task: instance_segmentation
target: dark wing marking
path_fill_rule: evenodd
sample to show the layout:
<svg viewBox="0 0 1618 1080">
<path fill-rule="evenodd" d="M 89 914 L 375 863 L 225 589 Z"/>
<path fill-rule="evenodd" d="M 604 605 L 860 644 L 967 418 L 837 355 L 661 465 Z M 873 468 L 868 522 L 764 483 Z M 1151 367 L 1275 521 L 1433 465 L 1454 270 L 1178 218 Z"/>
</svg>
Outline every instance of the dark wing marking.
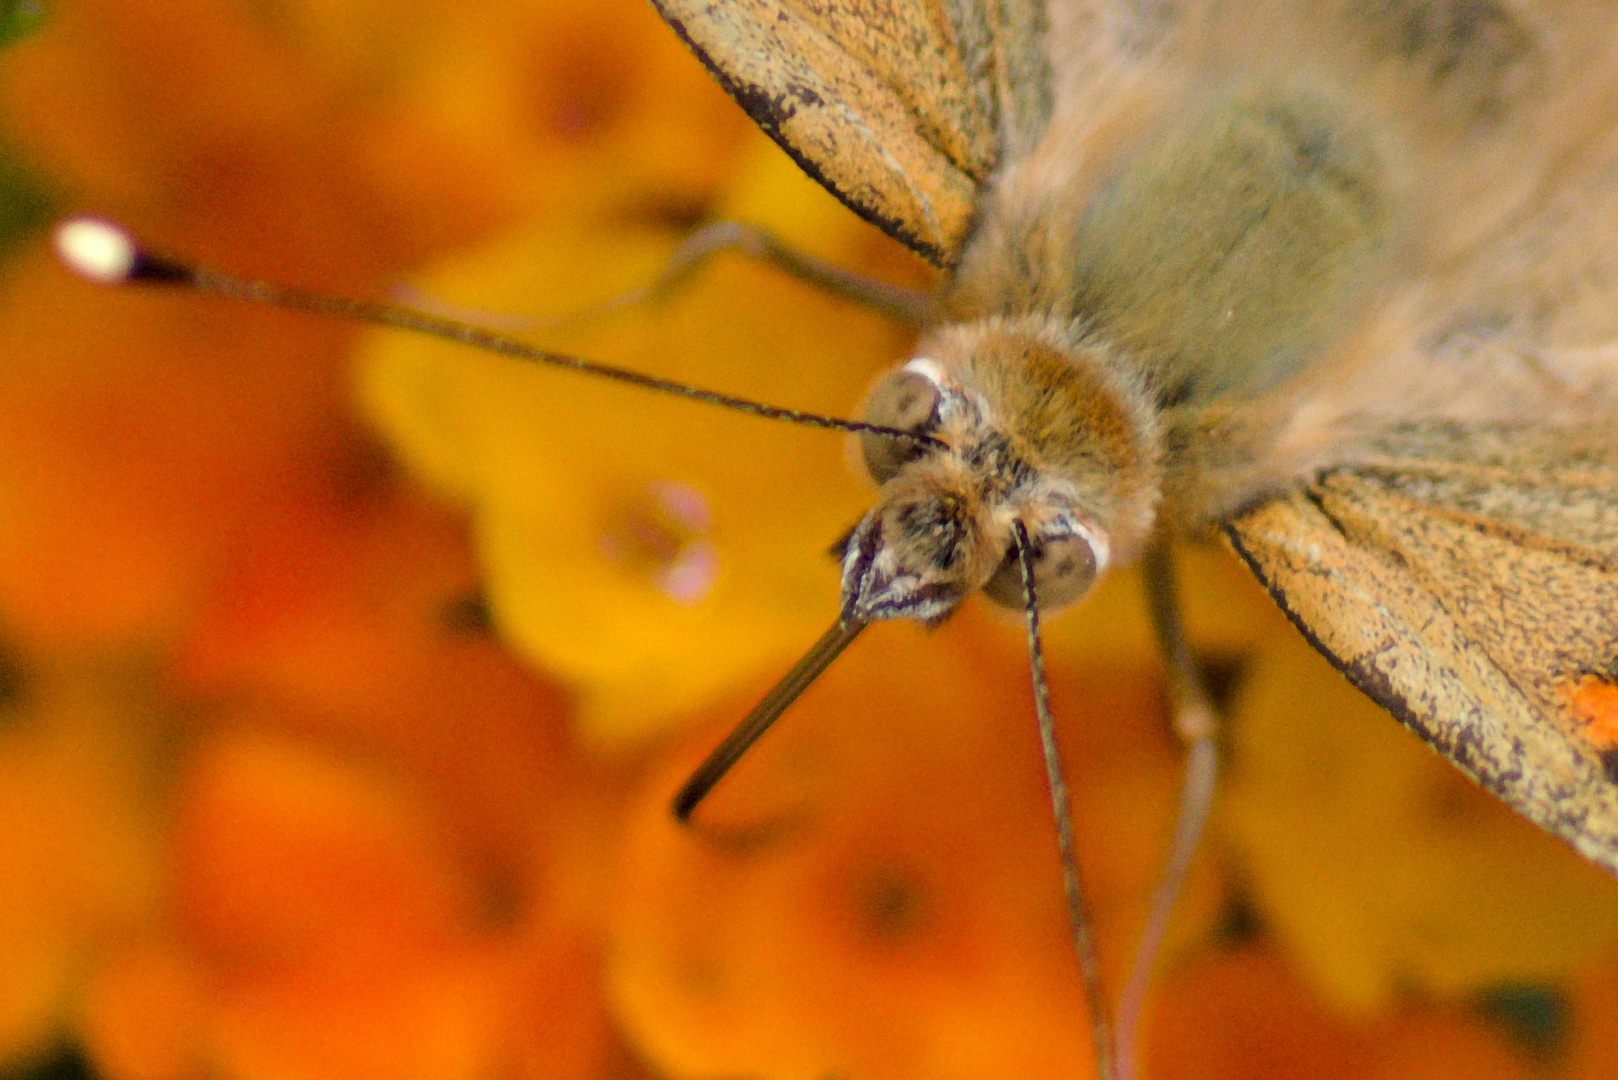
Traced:
<svg viewBox="0 0 1618 1080">
<path fill-rule="evenodd" d="M 1049 113 L 1050 79 L 1044 46 L 1044 0 L 652 0 L 664 17 L 757 123 L 809 173 L 855 211 L 936 264 L 953 265 L 974 216 L 978 193 L 1006 150 L 1030 146 L 1043 129 Z"/>
<path fill-rule="evenodd" d="M 1357 686 L 1486 788 L 1596 862 L 1618 873 L 1618 785 L 1613 782 L 1614 724 L 1595 709 L 1591 690 L 1618 678 L 1618 440 L 1606 429 L 1477 428 L 1435 423 L 1407 426 L 1381 436 L 1355 464 L 1327 471 L 1311 487 L 1261 505 L 1225 524 L 1231 543 L 1303 633 Z"/>
</svg>

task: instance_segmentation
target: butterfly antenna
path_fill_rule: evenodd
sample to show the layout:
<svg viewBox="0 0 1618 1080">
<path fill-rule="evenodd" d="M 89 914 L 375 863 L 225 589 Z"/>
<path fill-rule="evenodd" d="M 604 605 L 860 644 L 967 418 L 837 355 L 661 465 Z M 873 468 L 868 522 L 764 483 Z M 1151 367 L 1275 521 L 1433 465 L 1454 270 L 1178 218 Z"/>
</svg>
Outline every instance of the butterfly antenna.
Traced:
<svg viewBox="0 0 1618 1080">
<path fill-rule="evenodd" d="M 1045 670 L 1035 585 L 1034 552 L 1023 521 L 1013 523 L 1023 584 L 1030 670 L 1038 728 L 1056 830 L 1070 930 L 1086 994 L 1097 1076 L 1111 1080 L 1115 1079 L 1113 1042 L 1102 992 L 1099 959 L 1074 844 L 1074 833 L 1068 792 L 1058 747 Z"/>
<path fill-rule="evenodd" d="M 672 801 L 672 812 L 679 821 L 686 822 L 696 807 L 719 781 L 784 712 L 830 665 L 869 623 L 864 621 L 840 618 L 730 733 L 693 773 Z"/>
<path fill-rule="evenodd" d="M 189 288 L 247 302 L 412 331 L 516 359 L 571 370 L 754 415 L 819 428 L 896 437 L 943 449 L 941 440 L 913 432 L 770 405 L 536 347 L 500 333 L 402 305 L 340 298 L 242 277 L 161 257 L 143 249 L 125 228 L 97 217 L 75 217 L 58 224 L 55 237 L 58 254 L 70 269 L 96 283 L 110 285 L 137 283 Z"/>
<path fill-rule="evenodd" d="M 1188 746 L 1175 829 L 1166 862 L 1150 904 L 1148 916 L 1117 1010 L 1118 1080 L 1133 1080 L 1136 1075 L 1136 1036 L 1146 993 L 1171 915 L 1198 848 L 1216 793 L 1220 766 L 1217 739 L 1217 715 L 1192 658 L 1181 619 L 1167 545 L 1158 544 L 1142 560 L 1153 620 L 1169 669 L 1173 700 L 1175 729 Z"/>
</svg>

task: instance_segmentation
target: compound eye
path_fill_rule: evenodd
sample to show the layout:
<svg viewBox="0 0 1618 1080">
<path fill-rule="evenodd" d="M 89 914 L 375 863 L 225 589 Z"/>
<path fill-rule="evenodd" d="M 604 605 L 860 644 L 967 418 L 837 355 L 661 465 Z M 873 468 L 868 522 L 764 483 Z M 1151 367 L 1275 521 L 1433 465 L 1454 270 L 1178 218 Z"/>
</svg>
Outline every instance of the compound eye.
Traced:
<svg viewBox="0 0 1618 1080">
<path fill-rule="evenodd" d="M 866 418 L 870 423 L 924 435 L 930 433 L 938 425 L 941 390 L 933 380 L 916 371 L 902 370 L 879 386 L 870 398 Z M 863 431 L 860 436 L 862 453 L 869 473 L 878 484 L 886 483 L 908 462 L 920 456 L 926 449 L 923 443 Z"/>
<path fill-rule="evenodd" d="M 1056 608 L 1076 601 L 1090 589 L 1106 564 L 1106 543 L 1084 526 L 1066 523 L 1031 537 L 1036 598 L 1040 609 Z M 1004 607 L 1020 610 L 1025 607 L 1023 576 L 1017 548 L 1014 543 L 1004 561 L 983 588 L 984 594 L 992 601 Z"/>
</svg>

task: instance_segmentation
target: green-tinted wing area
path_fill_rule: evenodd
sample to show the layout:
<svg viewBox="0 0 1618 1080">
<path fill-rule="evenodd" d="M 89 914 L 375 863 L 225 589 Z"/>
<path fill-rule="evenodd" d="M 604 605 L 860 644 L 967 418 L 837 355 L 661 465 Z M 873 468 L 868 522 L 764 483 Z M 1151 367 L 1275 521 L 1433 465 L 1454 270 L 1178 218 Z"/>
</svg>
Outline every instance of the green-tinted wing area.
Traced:
<svg viewBox="0 0 1618 1080">
<path fill-rule="evenodd" d="M 978 189 L 995 167 L 1004 147 L 1028 146 L 1043 128 L 1049 109 L 1050 81 L 1044 54 L 1043 0 L 652 0 L 655 6 L 756 122 L 808 172 L 854 210 L 937 265 L 953 265 L 974 215 Z"/>
<path fill-rule="evenodd" d="M 1528 430 L 1428 424 L 1399 429 L 1380 438 L 1356 464 L 1327 472 L 1311 488 L 1264 504 L 1226 524 L 1228 539 L 1304 634 L 1361 689 L 1471 776 L 1532 820 L 1609 869 L 1618 872 L 1618 441 L 1609 430 Z"/>
</svg>

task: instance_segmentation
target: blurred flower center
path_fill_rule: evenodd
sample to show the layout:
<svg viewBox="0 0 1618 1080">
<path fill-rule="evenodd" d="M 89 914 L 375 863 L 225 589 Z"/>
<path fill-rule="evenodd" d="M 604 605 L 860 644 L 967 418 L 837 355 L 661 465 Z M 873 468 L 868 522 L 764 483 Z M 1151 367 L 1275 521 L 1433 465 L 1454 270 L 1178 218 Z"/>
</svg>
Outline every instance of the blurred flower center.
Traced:
<svg viewBox="0 0 1618 1080">
<path fill-rule="evenodd" d="M 672 481 L 657 481 L 647 485 L 636 499 L 613 517 L 597 543 L 603 556 L 623 566 L 631 574 L 648 579 L 663 594 L 683 606 L 694 606 L 710 593 L 718 577 L 719 561 L 718 550 L 708 536 L 713 519 L 707 498 L 694 487 Z"/>
<path fill-rule="evenodd" d="M 916 937 L 926 928 L 928 901 L 927 888 L 918 875 L 900 868 L 889 866 L 876 870 L 860 885 L 857 896 L 857 906 L 867 938 L 874 943 L 895 946 L 903 944 Z"/>
</svg>

